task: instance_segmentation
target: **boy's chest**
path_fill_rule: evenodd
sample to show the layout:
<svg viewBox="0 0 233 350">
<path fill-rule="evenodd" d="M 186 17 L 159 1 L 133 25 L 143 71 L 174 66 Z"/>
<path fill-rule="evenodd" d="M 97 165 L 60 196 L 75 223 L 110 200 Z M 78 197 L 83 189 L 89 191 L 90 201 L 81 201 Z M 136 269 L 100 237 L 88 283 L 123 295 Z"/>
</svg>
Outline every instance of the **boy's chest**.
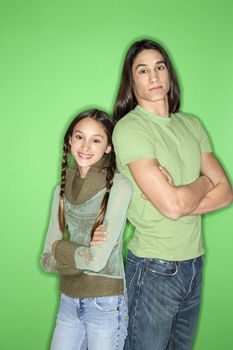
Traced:
<svg viewBox="0 0 233 350">
<path fill-rule="evenodd" d="M 200 146 L 198 140 L 194 136 L 188 129 L 184 127 L 177 130 L 171 127 L 163 128 L 158 127 L 152 130 L 153 135 L 152 139 L 153 141 L 153 146 L 155 157 L 161 165 L 165 167 L 171 174 L 173 178 L 175 185 L 178 185 L 190 182 L 197 178 L 199 176 L 201 165 L 201 151 Z"/>
</svg>

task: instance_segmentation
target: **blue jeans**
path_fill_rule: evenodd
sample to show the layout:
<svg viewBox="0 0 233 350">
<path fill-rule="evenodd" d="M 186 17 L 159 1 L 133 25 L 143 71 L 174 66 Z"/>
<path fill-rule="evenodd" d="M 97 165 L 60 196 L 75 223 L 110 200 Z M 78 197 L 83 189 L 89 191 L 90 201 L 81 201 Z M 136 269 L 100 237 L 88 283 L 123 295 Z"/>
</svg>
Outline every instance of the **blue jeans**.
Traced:
<svg viewBox="0 0 233 350">
<path fill-rule="evenodd" d="M 124 343 L 126 337 L 128 320 L 127 305 L 126 296 L 116 296 L 89 298 L 74 298 L 62 295 L 57 317 L 57 321 L 50 350 L 118 350 L 123 349 Z"/>
<path fill-rule="evenodd" d="M 124 350 L 191 350 L 198 316 L 200 299 L 202 267 L 203 257 L 192 259 L 179 262 L 156 259 L 140 258 L 135 256 L 129 250 L 126 260 L 126 282 L 128 293 L 129 321 L 128 334 L 125 344 Z"/>
</svg>

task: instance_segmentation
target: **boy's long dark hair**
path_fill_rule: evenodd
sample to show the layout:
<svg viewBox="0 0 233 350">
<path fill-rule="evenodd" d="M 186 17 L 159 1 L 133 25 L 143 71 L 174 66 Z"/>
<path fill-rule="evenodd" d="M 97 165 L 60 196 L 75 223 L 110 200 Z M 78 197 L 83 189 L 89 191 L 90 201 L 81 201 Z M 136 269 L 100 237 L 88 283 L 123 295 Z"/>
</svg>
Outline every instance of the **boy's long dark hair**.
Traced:
<svg viewBox="0 0 233 350">
<path fill-rule="evenodd" d="M 164 58 L 165 64 L 168 70 L 169 77 L 170 83 L 170 89 L 168 95 L 169 113 L 174 113 L 179 111 L 180 105 L 180 91 L 178 82 L 175 70 L 167 53 L 163 47 L 159 44 L 151 40 L 143 39 L 132 44 L 128 50 L 126 54 L 123 66 L 120 84 L 116 100 L 114 107 L 113 117 L 114 123 L 115 123 L 130 111 L 137 106 L 137 101 L 133 91 L 132 68 L 133 63 L 137 55 L 144 50 L 155 50 L 160 52 Z"/>
<path fill-rule="evenodd" d="M 77 115 L 73 120 L 69 126 L 66 132 L 64 137 L 63 150 L 63 157 L 61 167 L 61 173 L 60 196 L 59 211 L 58 215 L 60 228 L 63 234 L 63 238 L 66 239 L 67 237 L 65 221 L 64 216 L 64 195 L 66 178 L 66 174 L 68 163 L 68 158 L 70 154 L 70 149 L 69 140 L 73 133 L 74 128 L 77 123 L 82 120 L 86 118 L 91 118 L 100 123 L 103 127 L 106 133 L 109 145 L 111 145 L 111 151 L 109 155 L 110 159 L 109 164 L 106 175 L 106 189 L 108 190 L 104 195 L 96 220 L 92 228 L 91 233 L 91 239 L 97 227 L 103 223 L 104 217 L 106 212 L 111 186 L 112 188 L 114 174 L 116 169 L 115 153 L 113 148 L 112 141 L 113 124 L 108 114 L 100 110 L 96 109 L 89 109 Z"/>
</svg>

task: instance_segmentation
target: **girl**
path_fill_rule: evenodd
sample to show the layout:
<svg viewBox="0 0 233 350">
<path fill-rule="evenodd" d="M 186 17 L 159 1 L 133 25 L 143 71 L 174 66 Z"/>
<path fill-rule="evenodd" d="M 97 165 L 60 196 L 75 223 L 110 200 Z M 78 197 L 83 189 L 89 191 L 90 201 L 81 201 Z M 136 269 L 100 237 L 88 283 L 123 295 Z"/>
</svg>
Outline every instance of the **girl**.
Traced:
<svg viewBox="0 0 233 350">
<path fill-rule="evenodd" d="M 64 138 L 61 183 L 55 190 L 50 221 L 41 262 L 43 269 L 48 272 L 58 272 L 61 276 L 61 300 L 51 346 L 51 350 L 76 350 L 80 349 L 97 350 L 107 350 L 122 349 L 126 335 L 127 323 L 127 309 L 125 293 L 124 272 L 121 252 L 122 248 L 122 236 L 128 207 L 132 192 L 129 180 L 115 171 L 115 157 L 111 137 L 113 129 L 113 125 L 106 112 L 94 109 L 80 113 L 70 124 Z M 91 244 L 94 234 L 102 224 L 109 235 L 103 244 Z M 68 168 L 68 160 L 70 152 L 74 159 L 74 164 Z M 70 239 L 66 240 L 69 234 Z"/>
</svg>

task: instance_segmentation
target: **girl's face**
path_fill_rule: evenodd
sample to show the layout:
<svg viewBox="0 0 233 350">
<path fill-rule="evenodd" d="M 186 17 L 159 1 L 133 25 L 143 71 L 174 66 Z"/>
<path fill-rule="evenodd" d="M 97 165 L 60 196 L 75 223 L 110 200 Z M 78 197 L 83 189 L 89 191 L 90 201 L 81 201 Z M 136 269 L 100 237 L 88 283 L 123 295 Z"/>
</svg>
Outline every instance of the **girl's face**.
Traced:
<svg viewBox="0 0 233 350">
<path fill-rule="evenodd" d="M 86 175 L 91 166 L 98 162 L 104 155 L 106 153 L 111 153 L 111 145 L 108 144 L 108 139 L 104 128 L 100 122 L 98 122 L 90 117 L 86 117 L 77 123 L 73 129 L 73 133 L 69 140 L 69 143 L 71 147 L 71 152 L 73 156 L 79 167 L 81 177 L 85 178 Z"/>
</svg>

